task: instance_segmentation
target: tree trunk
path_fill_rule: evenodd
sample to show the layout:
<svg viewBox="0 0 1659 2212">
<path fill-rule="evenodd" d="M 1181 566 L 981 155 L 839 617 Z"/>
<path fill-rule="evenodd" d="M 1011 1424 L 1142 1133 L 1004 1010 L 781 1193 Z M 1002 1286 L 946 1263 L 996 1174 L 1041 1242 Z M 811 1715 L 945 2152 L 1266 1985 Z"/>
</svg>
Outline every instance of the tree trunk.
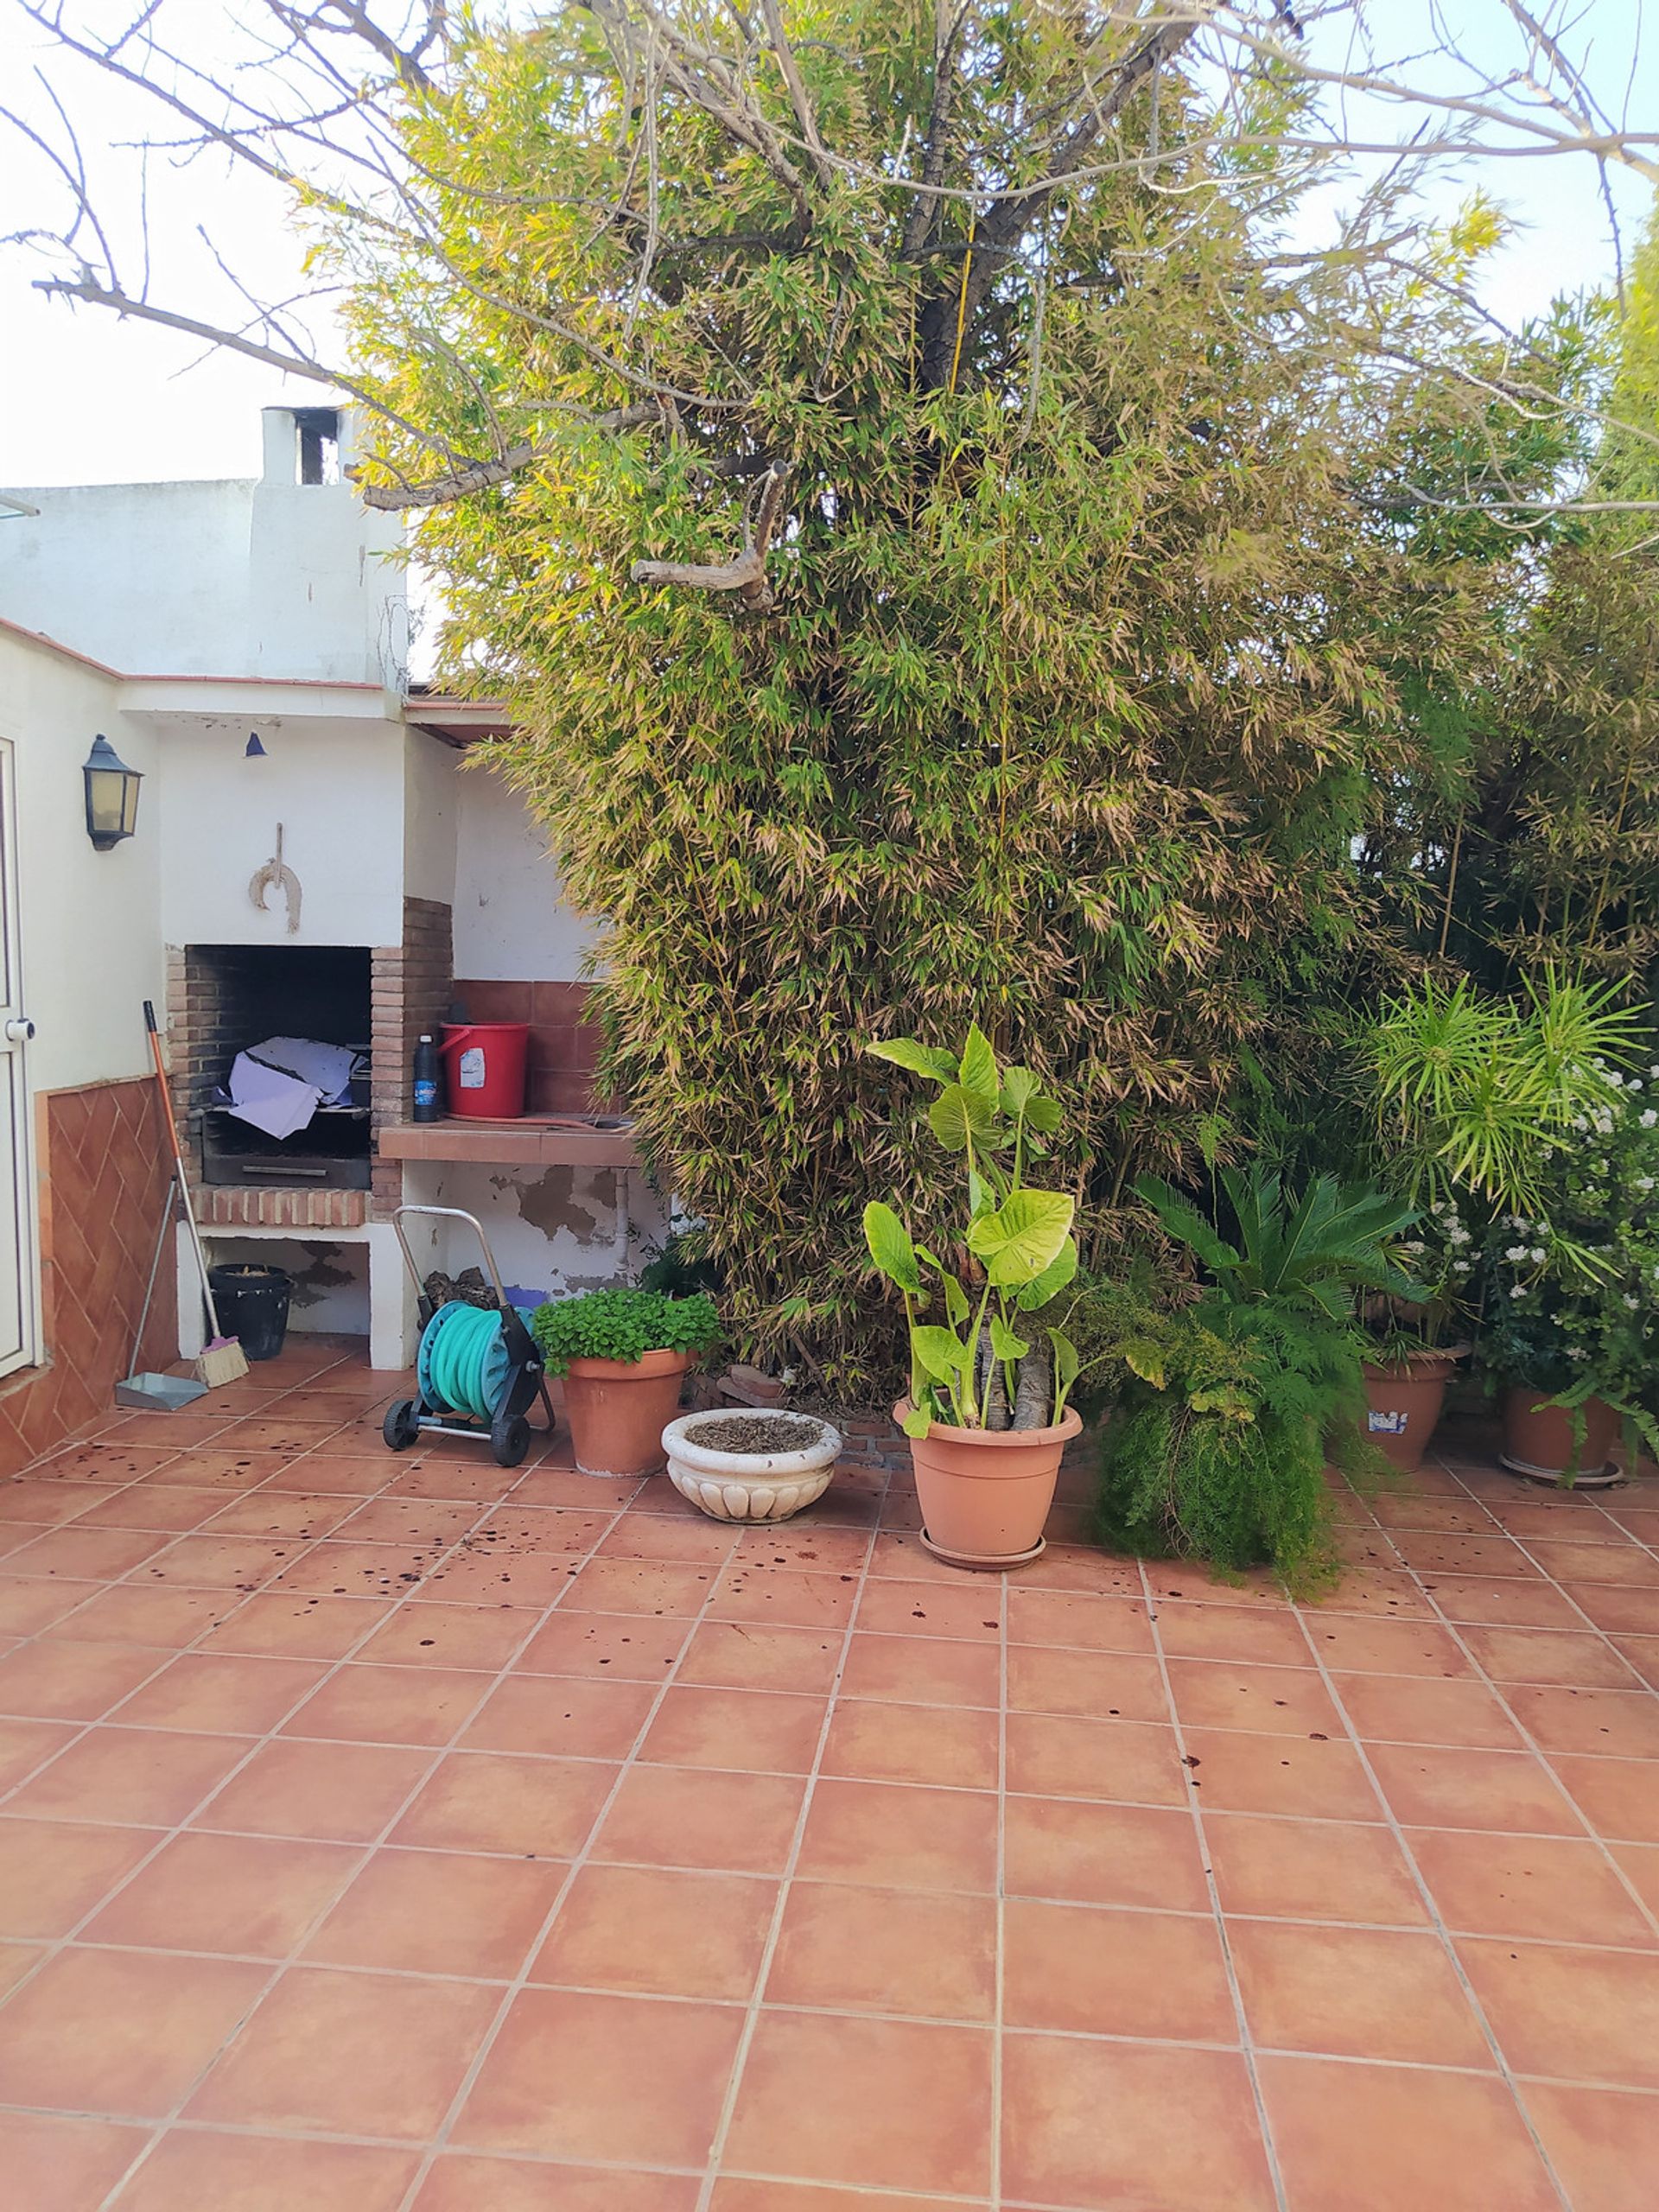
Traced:
<svg viewBox="0 0 1659 2212">
<path fill-rule="evenodd" d="M 1011 1425 L 1001 1363 L 993 1355 L 988 1327 L 982 1329 L 977 1346 L 975 1367 L 976 1395 L 984 1402 L 987 1378 L 988 1375 L 989 1390 L 985 1426 L 988 1430 L 1006 1431 Z"/>
<path fill-rule="evenodd" d="M 1019 1362 L 1011 1427 L 1016 1430 L 1042 1428 L 1049 1426 L 1051 1354 L 1046 1345 L 1031 1349 Z"/>
</svg>

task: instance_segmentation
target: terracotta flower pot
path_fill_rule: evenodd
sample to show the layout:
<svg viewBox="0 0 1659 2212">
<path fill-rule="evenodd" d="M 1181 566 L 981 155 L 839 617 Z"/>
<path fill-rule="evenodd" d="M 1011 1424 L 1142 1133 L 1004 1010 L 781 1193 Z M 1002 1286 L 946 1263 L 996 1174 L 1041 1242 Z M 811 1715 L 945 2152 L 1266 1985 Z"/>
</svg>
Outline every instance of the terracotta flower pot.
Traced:
<svg viewBox="0 0 1659 2212">
<path fill-rule="evenodd" d="M 1605 1486 L 1623 1479 L 1621 1470 L 1609 1459 L 1621 1426 L 1618 1413 L 1601 1401 L 1591 1399 L 1583 1406 L 1584 1440 L 1577 1453 L 1577 1472 L 1567 1473 L 1575 1456 L 1570 1417 L 1565 1409 L 1547 1402 L 1547 1394 L 1535 1386 L 1510 1387 L 1503 1395 L 1502 1465 L 1514 1472 L 1538 1481 L 1587 1487 Z"/>
<path fill-rule="evenodd" d="M 1364 1427 L 1370 1441 L 1396 1466 L 1407 1472 L 1417 1471 L 1440 1420 L 1449 1381 L 1461 1351 L 1456 1350 L 1423 1351 L 1409 1352 L 1402 1361 L 1382 1363 L 1363 1362 L 1363 1371 L 1369 1409 Z"/>
<path fill-rule="evenodd" d="M 563 1384 L 576 1467 L 584 1473 L 622 1477 L 649 1475 L 664 1465 L 662 1433 L 677 1409 L 683 1379 L 690 1362 L 686 1352 L 655 1350 L 632 1363 L 591 1357 L 572 1359 Z"/>
<path fill-rule="evenodd" d="M 1065 1445 L 1082 1430 L 1081 1414 L 1071 1408 L 1059 1423 L 1039 1430 L 991 1432 L 933 1424 L 926 1437 L 908 1440 L 924 1521 L 924 1541 L 939 1557 L 964 1567 L 995 1568 L 1025 1563 L 1039 1553 Z M 893 1409 L 900 1422 L 911 1408 L 906 1400 Z"/>
</svg>

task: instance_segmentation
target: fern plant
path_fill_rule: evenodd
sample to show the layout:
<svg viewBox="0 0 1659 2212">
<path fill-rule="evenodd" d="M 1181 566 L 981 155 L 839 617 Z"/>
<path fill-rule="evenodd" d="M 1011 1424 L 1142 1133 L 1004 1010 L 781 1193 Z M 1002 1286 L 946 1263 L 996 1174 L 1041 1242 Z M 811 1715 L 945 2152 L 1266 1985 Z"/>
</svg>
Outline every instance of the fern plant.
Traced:
<svg viewBox="0 0 1659 2212">
<path fill-rule="evenodd" d="M 1103 1541 L 1149 1554 L 1200 1556 L 1226 1572 L 1271 1565 L 1294 1592 L 1306 1594 L 1331 1579 L 1337 1567 L 1325 1470 L 1327 1451 L 1356 1475 L 1382 1465 L 1359 1430 L 1365 1342 L 1351 1315 L 1357 1289 L 1409 1294 L 1415 1287 L 1389 1256 L 1388 1244 L 1414 1217 L 1413 1209 L 1382 1193 L 1316 1177 L 1299 1197 L 1287 1192 L 1277 1173 L 1257 1166 L 1245 1174 L 1224 1170 L 1220 1179 L 1237 1226 L 1231 1243 L 1187 1199 L 1166 1184 L 1148 1179 L 1137 1187 L 1171 1236 L 1191 1249 L 1212 1280 L 1195 1304 L 1171 1312 L 1145 1296 L 1135 1330 L 1116 1347 L 1129 1376 L 1104 1441 L 1096 1520 Z"/>
</svg>

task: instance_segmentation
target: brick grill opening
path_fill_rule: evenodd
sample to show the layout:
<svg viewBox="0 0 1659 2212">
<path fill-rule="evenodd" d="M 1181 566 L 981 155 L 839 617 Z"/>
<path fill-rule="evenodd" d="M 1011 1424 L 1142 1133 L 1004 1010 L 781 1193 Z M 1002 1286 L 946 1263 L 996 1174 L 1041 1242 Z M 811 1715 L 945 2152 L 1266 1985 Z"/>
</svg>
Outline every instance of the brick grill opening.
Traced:
<svg viewBox="0 0 1659 2212">
<path fill-rule="evenodd" d="M 447 904 L 405 899 L 403 942 L 390 947 L 194 945 L 168 949 L 168 1057 L 175 1104 L 202 1218 L 212 1224 L 339 1228 L 387 1215 L 402 1197 L 402 1164 L 375 1156 L 378 1128 L 409 1116 L 411 1058 L 417 1037 L 441 1020 L 452 990 L 451 913 Z M 279 1147 L 230 1116 L 209 1117 L 211 1093 L 227 1079 L 235 1053 L 273 1035 L 302 1036 L 370 1050 L 367 1122 L 320 1114 L 308 1129 Z M 285 1172 L 260 1178 L 235 1170 L 233 1181 L 207 1183 L 203 1177 L 203 1135 L 208 1128 L 267 1155 L 282 1154 Z M 288 1165 L 321 1141 L 335 1153 L 355 1148 L 350 1175 L 296 1176 Z"/>
</svg>

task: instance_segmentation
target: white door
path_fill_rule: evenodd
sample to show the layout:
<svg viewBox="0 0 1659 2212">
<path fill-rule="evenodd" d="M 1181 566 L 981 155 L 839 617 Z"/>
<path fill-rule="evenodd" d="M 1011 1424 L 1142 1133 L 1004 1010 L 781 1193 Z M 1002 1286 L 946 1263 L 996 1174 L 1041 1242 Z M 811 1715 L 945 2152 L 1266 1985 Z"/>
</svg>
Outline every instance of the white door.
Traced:
<svg viewBox="0 0 1659 2212">
<path fill-rule="evenodd" d="M 21 1002 L 13 757 L 11 742 L 0 739 L 0 1376 L 35 1362 L 37 1294 L 31 1172 L 28 1041 L 33 1032 Z"/>
</svg>

